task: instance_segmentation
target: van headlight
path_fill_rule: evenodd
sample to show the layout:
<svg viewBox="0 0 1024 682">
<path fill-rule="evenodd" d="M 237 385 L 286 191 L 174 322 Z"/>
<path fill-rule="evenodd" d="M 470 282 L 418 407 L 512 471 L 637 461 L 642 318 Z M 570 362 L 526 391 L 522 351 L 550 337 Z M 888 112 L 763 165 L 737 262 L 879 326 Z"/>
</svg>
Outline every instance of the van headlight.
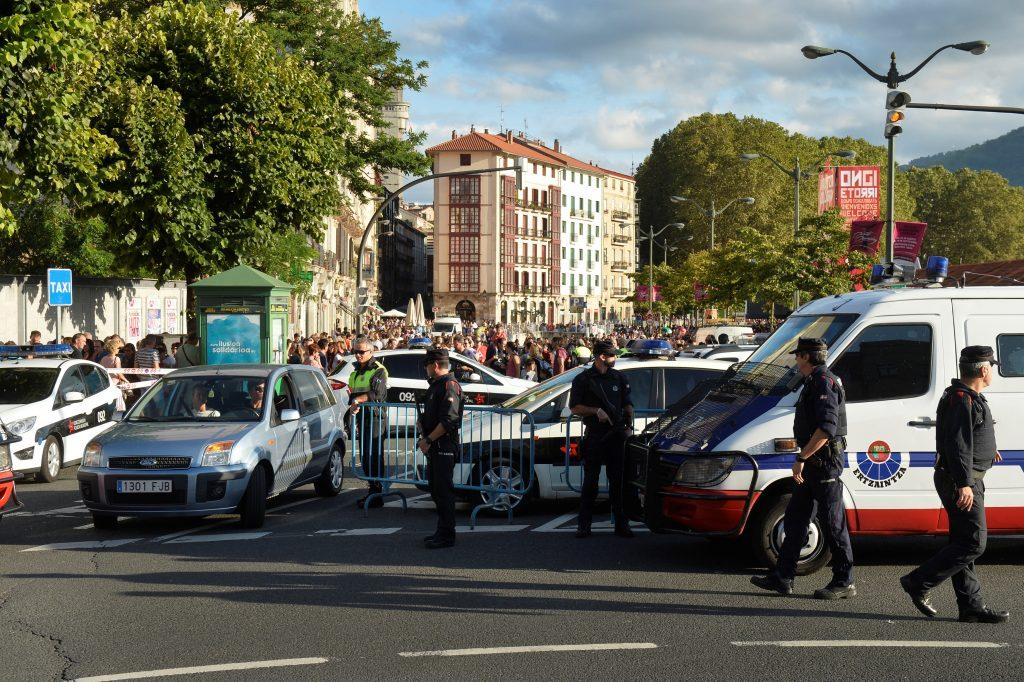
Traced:
<svg viewBox="0 0 1024 682">
<path fill-rule="evenodd" d="M 86 447 L 83 454 L 82 466 L 92 468 L 101 467 L 102 457 L 101 458 L 102 448 L 100 444 L 96 442 L 91 442 Z"/>
<path fill-rule="evenodd" d="M 731 472 L 737 459 L 736 455 L 720 455 L 722 456 L 698 457 L 687 457 L 677 470 L 674 480 L 677 484 L 694 487 L 712 487 L 722 482 Z"/>
<path fill-rule="evenodd" d="M 21 435 L 31 430 L 36 422 L 36 417 L 34 416 L 6 423 L 6 429 L 14 435 Z"/>
<path fill-rule="evenodd" d="M 202 466 L 224 466 L 230 464 L 231 452 L 235 441 L 225 441 L 208 444 L 204 450 L 202 460 Z"/>
</svg>

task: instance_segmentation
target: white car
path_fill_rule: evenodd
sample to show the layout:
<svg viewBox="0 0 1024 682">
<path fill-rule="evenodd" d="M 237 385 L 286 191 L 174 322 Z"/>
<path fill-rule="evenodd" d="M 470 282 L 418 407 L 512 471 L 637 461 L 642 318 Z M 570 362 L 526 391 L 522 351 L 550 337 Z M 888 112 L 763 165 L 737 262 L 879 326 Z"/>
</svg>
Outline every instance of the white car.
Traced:
<svg viewBox="0 0 1024 682">
<path fill-rule="evenodd" d="M 15 472 L 34 473 L 37 480 L 47 482 L 54 480 L 62 467 L 81 460 L 85 447 L 90 440 L 114 425 L 113 417 L 120 390 L 103 367 L 90 361 L 60 358 L 0 359 L 0 421 L 9 432 L 21 436 L 21 441 L 12 445 L 12 464 Z"/>
</svg>

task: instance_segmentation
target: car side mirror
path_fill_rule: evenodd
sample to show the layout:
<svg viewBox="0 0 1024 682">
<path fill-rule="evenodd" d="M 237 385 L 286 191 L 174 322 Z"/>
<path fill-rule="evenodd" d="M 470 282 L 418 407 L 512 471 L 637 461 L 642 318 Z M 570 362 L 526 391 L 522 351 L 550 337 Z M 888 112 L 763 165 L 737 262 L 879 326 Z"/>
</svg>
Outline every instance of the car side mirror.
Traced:
<svg viewBox="0 0 1024 682">
<path fill-rule="evenodd" d="M 468 380 L 471 383 L 477 383 L 481 381 L 481 376 L 477 373 L 474 372 L 469 375 Z"/>
<path fill-rule="evenodd" d="M 561 419 L 568 419 L 572 414 L 571 409 L 567 406 L 562 408 L 560 415 Z"/>
<path fill-rule="evenodd" d="M 75 403 L 84 401 L 85 396 L 82 392 L 78 391 L 68 391 L 63 394 L 63 398 L 65 403 Z"/>
<path fill-rule="evenodd" d="M 301 416 L 299 411 L 294 409 L 283 409 L 280 414 L 280 420 L 284 423 L 293 422 L 299 420 Z"/>
</svg>

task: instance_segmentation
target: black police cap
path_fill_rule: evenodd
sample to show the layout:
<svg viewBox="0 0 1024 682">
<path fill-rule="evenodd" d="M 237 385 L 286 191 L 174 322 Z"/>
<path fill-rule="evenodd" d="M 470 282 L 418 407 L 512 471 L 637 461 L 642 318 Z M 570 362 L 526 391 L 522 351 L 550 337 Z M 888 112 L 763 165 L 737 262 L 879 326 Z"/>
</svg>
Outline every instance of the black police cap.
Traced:
<svg viewBox="0 0 1024 682">
<path fill-rule="evenodd" d="M 827 351 L 828 347 L 824 340 L 820 338 L 803 337 L 798 340 L 798 344 L 793 353 L 806 353 Z"/>
<path fill-rule="evenodd" d="M 432 364 L 441 361 L 448 361 L 449 355 L 446 349 L 431 348 L 427 350 L 425 357 L 424 364 Z"/>
<path fill-rule="evenodd" d="M 960 363 L 969 364 L 988 362 L 992 365 L 1000 364 L 996 361 L 993 348 L 989 346 L 974 345 L 963 348 L 960 355 Z"/>
<path fill-rule="evenodd" d="M 612 355 L 616 355 L 616 350 L 614 345 L 609 341 L 602 341 L 594 342 L 593 349 L 593 353 L 595 356 L 606 355 L 610 356 Z"/>
</svg>

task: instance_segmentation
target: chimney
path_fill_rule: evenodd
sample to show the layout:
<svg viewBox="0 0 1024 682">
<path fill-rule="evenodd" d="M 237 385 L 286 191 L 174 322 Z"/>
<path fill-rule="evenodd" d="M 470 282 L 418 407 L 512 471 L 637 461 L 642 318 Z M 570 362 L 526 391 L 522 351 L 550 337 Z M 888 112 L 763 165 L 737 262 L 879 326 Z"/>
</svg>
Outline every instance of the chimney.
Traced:
<svg viewBox="0 0 1024 682">
<path fill-rule="evenodd" d="M 506 137 L 506 142 L 508 143 L 512 143 L 513 141 L 513 133 L 511 130 L 507 130 L 505 135 Z"/>
<path fill-rule="evenodd" d="M 451 139 L 454 140 L 457 138 L 457 135 L 455 130 L 453 129 L 451 132 Z"/>
<path fill-rule="evenodd" d="M 475 124 L 471 124 L 470 133 L 474 133 L 475 131 Z"/>
<path fill-rule="evenodd" d="M 484 128 L 484 135 L 489 134 L 489 130 L 488 128 Z"/>
<path fill-rule="evenodd" d="M 560 153 L 561 149 L 559 141 L 556 137 L 553 143 L 553 150 Z"/>
</svg>

